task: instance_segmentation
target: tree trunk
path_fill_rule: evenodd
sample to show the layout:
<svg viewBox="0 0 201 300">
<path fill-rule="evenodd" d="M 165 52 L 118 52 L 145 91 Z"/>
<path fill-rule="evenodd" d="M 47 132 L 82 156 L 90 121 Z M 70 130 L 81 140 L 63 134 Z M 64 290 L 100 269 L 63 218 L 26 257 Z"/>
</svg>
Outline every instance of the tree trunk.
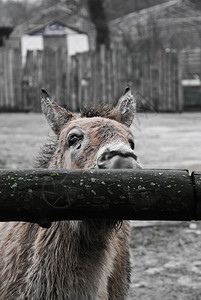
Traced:
<svg viewBox="0 0 201 300">
<path fill-rule="evenodd" d="M 106 45 L 107 48 L 109 48 L 110 44 L 110 36 L 108 23 L 104 7 L 103 0 L 88 0 L 88 5 L 91 18 L 91 20 L 94 24 L 96 28 L 97 34 L 96 43 L 97 41 L 97 47 L 99 50 L 100 45 Z"/>
</svg>

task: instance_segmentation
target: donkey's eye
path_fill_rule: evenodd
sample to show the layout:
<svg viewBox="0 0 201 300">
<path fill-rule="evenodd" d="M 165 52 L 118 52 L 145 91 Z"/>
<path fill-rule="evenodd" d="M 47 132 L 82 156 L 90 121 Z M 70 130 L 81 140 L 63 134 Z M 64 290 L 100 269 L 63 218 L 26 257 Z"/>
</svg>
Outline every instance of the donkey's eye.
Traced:
<svg viewBox="0 0 201 300">
<path fill-rule="evenodd" d="M 82 140 L 83 139 L 83 135 L 78 135 L 80 136 L 76 135 L 71 135 L 68 140 L 68 143 L 69 147 L 70 147 L 77 143 L 77 142 Z"/>
<path fill-rule="evenodd" d="M 67 143 L 70 148 L 72 146 L 83 140 L 83 133 L 80 131 L 77 130 L 71 133 L 67 136 Z"/>
<path fill-rule="evenodd" d="M 132 150 L 134 150 L 135 146 L 134 141 L 130 139 L 129 138 L 129 143 Z"/>
<path fill-rule="evenodd" d="M 74 135 L 70 137 L 68 141 L 69 147 L 76 143 L 79 139 L 79 137 L 75 135 Z"/>
<path fill-rule="evenodd" d="M 133 141 L 129 141 L 130 146 L 133 151 L 135 147 L 135 146 Z"/>
<path fill-rule="evenodd" d="M 128 141 L 132 150 L 134 150 L 135 146 L 134 139 L 132 135 L 130 134 L 128 134 Z"/>
</svg>

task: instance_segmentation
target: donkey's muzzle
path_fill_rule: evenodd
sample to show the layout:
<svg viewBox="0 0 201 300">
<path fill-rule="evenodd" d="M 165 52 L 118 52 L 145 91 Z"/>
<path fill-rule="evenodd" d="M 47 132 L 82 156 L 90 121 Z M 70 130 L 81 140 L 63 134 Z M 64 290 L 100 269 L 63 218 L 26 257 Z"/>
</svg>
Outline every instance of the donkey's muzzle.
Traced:
<svg viewBox="0 0 201 300">
<path fill-rule="evenodd" d="M 107 151 L 103 153 L 102 153 L 99 158 L 98 157 L 97 164 L 99 169 L 136 169 L 141 168 L 138 162 L 137 161 L 137 157 L 134 153 L 130 152 L 123 153 L 118 151 Z"/>
</svg>

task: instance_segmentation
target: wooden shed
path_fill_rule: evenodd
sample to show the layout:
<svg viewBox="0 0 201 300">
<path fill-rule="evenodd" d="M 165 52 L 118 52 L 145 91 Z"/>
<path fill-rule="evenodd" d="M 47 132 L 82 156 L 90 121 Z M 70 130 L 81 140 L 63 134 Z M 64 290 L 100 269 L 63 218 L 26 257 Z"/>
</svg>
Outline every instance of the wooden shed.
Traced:
<svg viewBox="0 0 201 300">
<path fill-rule="evenodd" d="M 182 83 L 184 99 L 184 110 L 192 110 L 199 109 L 201 106 L 201 48 L 196 48 L 194 49 L 186 49 L 181 52 L 182 70 Z"/>
<path fill-rule="evenodd" d="M 188 48 L 193 49 L 201 46 L 201 5 L 196 5 L 193 0 L 172 0 L 170 1 L 135 12 L 134 12 L 114 20 L 110 22 L 111 38 L 114 45 L 124 42 L 130 42 L 130 46 L 133 46 L 149 38 L 153 39 L 154 42 L 158 41 L 160 48 L 181 49 Z M 146 48 L 146 43 L 142 45 Z"/>
<path fill-rule="evenodd" d="M 66 75 L 69 71 L 67 68 L 69 56 L 84 52 L 95 48 L 96 34 L 95 27 L 83 10 L 75 12 L 63 4 L 57 4 L 38 13 L 37 16 L 24 23 L 17 26 L 13 31 L 3 47 L 0 47 L 0 111 L 27 111 L 31 110 L 38 111 L 40 110 L 39 104 L 33 99 L 39 99 L 39 92 L 41 87 L 45 85 L 47 89 L 52 90 L 58 95 L 63 95 L 66 91 L 67 80 Z M 40 85 L 37 84 L 40 80 Z"/>
<path fill-rule="evenodd" d="M 113 47 L 121 47 L 122 44 L 128 48 L 131 52 L 150 53 L 150 57 L 157 49 L 164 49 L 168 51 L 175 51 L 179 54 L 180 62 L 181 84 L 183 87 L 183 108 L 187 110 L 194 108 L 201 108 L 201 86 L 200 86 L 201 70 L 201 2 L 193 0 L 172 0 L 165 3 L 144 9 L 138 12 L 134 12 L 114 20 L 110 22 L 110 28 Z"/>
<path fill-rule="evenodd" d="M 95 47 L 95 32 L 94 26 L 90 20 L 84 16 L 74 12 L 65 5 L 57 4 L 40 12 L 37 16 L 26 22 L 16 27 L 10 37 L 10 41 L 12 41 L 12 47 L 15 42 L 19 45 L 19 40 L 22 48 L 22 55 L 23 59 L 26 54 L 27 50 L 43 50 L 44 46 L 54 47 L 65 47 L 69 48 L 70 54 L 74 54 L 79 51 L 82 52 Z M 72 50 L 72 46 L 73 44 L 75 49 L 77 39 L 83 42 L 78 45 L 77 49 Z M 54 37 L 54 41 L 51 41 L 50 37 Z M 48 46 L 48 40 L 50 43 Z"/>
</svg>

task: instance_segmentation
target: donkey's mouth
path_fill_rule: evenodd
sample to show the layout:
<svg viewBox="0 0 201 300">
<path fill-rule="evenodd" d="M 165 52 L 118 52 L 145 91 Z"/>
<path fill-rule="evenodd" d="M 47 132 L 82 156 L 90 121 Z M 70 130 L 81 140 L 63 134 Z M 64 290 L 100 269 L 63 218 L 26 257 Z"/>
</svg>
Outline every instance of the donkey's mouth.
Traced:
<svg viewBox="0 0 201 300">
<path fill-rule="evenodd" d="M 141 168 L 138 162 L 137 161 L 137 157 L 134 153 L 130 152 L 123 153 L 118 151 L 108 151 L 106 152 L 105 152 L 99 157 L 97 161 L 97 165 L 99 169 L 136 169 Z"/>
<path fill-rule="evenodd" d="M 124 153 L 117 151 L 109 151 L 111 152 L 106 152 L 102 154 L 103 158 L 101 159 L 105 160 L 105 158 L 108 159 L 110 159 L 114 157 L 114 156 L 118 156 L 124 158 L 132 157 L 133 158 L 137 161 L 137 156 L 133 153 L 128 152 Z"/>
</svg>

